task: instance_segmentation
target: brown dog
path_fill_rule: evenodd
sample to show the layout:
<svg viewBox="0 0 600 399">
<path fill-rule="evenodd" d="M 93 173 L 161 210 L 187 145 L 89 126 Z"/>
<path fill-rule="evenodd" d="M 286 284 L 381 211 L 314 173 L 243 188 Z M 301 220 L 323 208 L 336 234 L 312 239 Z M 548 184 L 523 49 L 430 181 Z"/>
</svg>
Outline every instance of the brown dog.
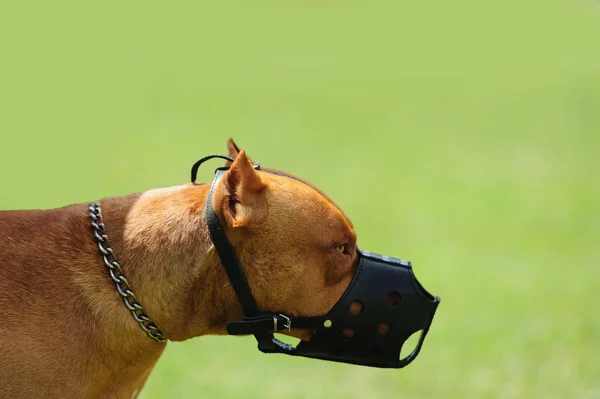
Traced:
<svg viewBox="0 0 600 399">
<path fill-rule="evenodd" d="M 149 339 L 124 305 L 100 256 L 90 225 L 88 204 L 43 211 L 0 211 L 0 398 L 131 398 L 137 395 L 166 346 Z M 282 312 L 294 316 L 315 316 L 327 313 L 348 286 L 356 267 L 356 237 L 351 223 L 336 205 L 313 189 L 295 180 L 255 170 L 248 156 L 229 140 L 230 155 L 235 161 L 215 191 L 213 206 L 244 268 L 251 289 L 261 310 Z M 241 319 L 242 311 L 208 235 L 205 217 L 205 203 L 210 184 L 187 185 L 101 200 L 107 235 L 132 289 L 148 314 L 169 340 L 180 341 L 207 334 L 224 334 L 227 322 Z M 291 335 L 310 340 L 310 331 L 292 329 Z"/>
</svg>

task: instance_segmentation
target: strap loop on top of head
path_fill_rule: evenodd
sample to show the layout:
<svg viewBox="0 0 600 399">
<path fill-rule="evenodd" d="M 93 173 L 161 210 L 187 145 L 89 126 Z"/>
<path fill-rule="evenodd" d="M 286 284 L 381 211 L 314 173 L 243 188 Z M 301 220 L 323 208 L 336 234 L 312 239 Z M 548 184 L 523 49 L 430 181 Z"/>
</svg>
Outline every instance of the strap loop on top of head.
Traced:
<svg viewBox="0 0 600 399">
<path fill-rule="evenodd" d="M 211 159 L 216 158 L 223 159 L 234 163 L 234 159 L 228 156 L 220 155 L 215 155 L 217 154 L 213 155 L 210 155 L 203 158 L 199 160 L 192 166 L 191 173 L 191 182 L 194 183 L 196 182 L 198 170 L 201 165 L 205 162 Z"/>
</svg>

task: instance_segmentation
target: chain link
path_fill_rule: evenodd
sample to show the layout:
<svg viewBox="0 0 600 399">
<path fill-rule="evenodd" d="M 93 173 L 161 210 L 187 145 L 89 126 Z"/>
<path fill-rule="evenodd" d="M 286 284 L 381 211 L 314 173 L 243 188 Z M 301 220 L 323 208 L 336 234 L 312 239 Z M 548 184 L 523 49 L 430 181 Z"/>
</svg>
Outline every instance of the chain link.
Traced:
<svg viewBox="0 0 600 399">
<path fill-rule="evenodd" d="M 99 202 L 95 202 L 89 206 L 89 216 L 95 239 L 105 265 L 107 267 L 110 277 L 114 283 L 119 294 L 122 298 L 125 305 L 132 315 L 149 337 L 160 343 L 167 341 L 163 334 L 156 326 L 152 320 L 145 314 L 144 310 L 138 301 L 122 271 L 120 264 L 117 261 L 113 251 L 108 244 L 108 239 L 102 217 L 101 207 Z"/>
</svg>

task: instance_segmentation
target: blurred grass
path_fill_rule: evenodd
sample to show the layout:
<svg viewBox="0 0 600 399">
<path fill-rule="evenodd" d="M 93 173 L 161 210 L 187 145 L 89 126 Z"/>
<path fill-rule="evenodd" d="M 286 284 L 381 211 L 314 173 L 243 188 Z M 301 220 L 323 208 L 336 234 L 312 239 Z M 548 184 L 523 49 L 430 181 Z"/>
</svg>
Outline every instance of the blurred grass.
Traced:
<svg viewBox="0 0 600 399">
<path fill-rule="evenodd" d="M 600 319 L 594 303 L 600 279 L 598 264 L 600 252 L 600 5 L 596 2 L 490 2 L 295 1 L 261 1 L 204 3 L 112 2 L 85 5 L 78 2 L 0 3 L 0 167 L 3 171 L 0 209 L 50 207 L 187 182 L 190 164 L 205 154 L 225 151 L 225 139 L 233 136 L 256 161 L 303 176 L 330 193 L 354 221 L 362 248 L 413 260 L 420 281 L 443 300 L 422 353 L 415 363 L 403 371 L 381 370 L 260 354 L 251 339 L 207 337 L 169 346 L 140 397 L 145 398 L 276 398 L 600 398 Z"/>
</svg>

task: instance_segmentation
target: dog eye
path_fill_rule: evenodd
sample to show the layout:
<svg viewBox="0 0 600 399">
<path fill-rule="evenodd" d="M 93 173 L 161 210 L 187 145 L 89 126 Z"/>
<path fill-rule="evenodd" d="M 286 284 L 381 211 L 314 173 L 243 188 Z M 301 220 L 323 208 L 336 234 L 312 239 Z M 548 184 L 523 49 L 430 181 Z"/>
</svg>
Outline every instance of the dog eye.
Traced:
<svg viewBox="0 0 600 399">
<path fill-rule="evenodd" d="M 346 253 L 346 245 L 340 245 L 335 247 L 336 251 L 340 253 Z"/>
</svg>

